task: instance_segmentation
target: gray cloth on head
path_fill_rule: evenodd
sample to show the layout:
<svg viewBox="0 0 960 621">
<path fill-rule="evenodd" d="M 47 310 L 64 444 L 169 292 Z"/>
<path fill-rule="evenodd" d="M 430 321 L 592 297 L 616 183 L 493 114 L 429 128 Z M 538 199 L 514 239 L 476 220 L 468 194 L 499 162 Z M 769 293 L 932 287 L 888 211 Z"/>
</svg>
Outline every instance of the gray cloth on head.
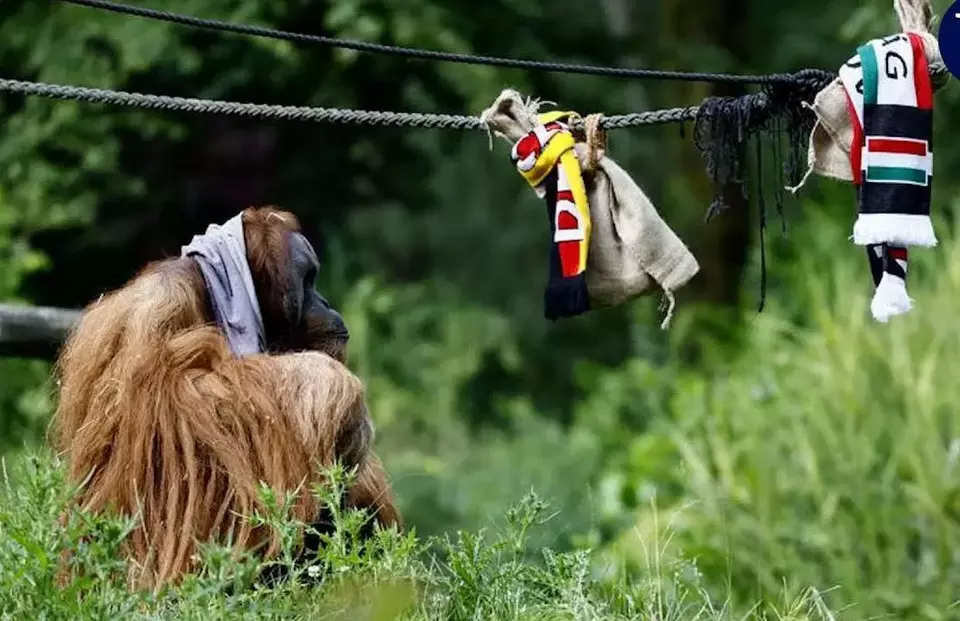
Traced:
<svg viewBox="0 0 960 621">
<path fill-rule="evenodd" d="M 215 321 L 224 334 L 233 352 L 239 356 L 260 353 L 266 349 L 263 322 L 255 289 L 247 258 L 241 213 L 221 225 L 211 224 L 203 235 L 196 235 L 188 245 L 182 247 L 181 256 L 193 258 L 200 267 L 210 299 Z"/>
</svg>

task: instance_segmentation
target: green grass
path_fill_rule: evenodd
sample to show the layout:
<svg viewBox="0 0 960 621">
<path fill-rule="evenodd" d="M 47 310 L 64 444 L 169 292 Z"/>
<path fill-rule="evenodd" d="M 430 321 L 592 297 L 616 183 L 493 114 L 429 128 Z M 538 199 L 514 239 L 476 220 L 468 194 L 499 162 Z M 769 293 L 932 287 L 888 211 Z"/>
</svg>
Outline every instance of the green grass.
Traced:
<svg viewBox="0 0 960 621">
<path fill-rule="evenodd" d="M 631 440 L 632 472 L 626 477 L 634 487 L 644 483 L 656 489 L 659 519 L 671 521 L 675 530 L 667 553 L 693 556 L 713 587 L 743 604 L 782 590 L 821 589 L 839 619 L 893 619 L 940 620 L 960 618 L 960 319 L 960 238 L 939 223 L 940 247 L 912 250 L 907 287 L 915 300 L 914 311 L 882 325 L 872 320 L 868 308 L 873 288 L 864 252 L 848 241 L 849 223 L 838 224 L 812 210 L 805 215 L 811 223 L 790 242 L 807 254 L 807 261 L 779 274 L 788 285 L 769 310 L 749 319 L 749 327 L 736 356 L 719 347 L 710 369 L 654 368 L 640 360 L 604 379 L 619 386 L 642 382 L 662 387 L 651 400 L 663 404 L 653 430 Z M 654 530 L 654 517 L 641 505 L 634 527 L 608 553 L 634 567 L 645 561 L 637 542 Z"/>
<path fill-rule="evenodd" d="M 124 573 L 116 548 L 131 522 L 77 514 L 62 528 L 56 522 L 67 498 L 61 468 L 50 459 L 34 456 L 22 462 L 21 485 L 6 484 L 0 503 L 0 617 L 7 619 L 196 619 L 206 621 L 221 619 L 464 619 L 608 619 L 707 620 L 731 617 L 723 605 L 712 601 L 701 587 L 694 567 L 685 561 L 652 562 L 646 572 L 612 582 L 594 577 L 589 550 L 560 553 L 545 549 L 533 559 L 525 555 L 526 537 L 546 519 L 545 504 L 530 494 L 506 514 L 503 526 L 496 534 L 459 532 L 433 542 L 419 540 L 413 532 L 401 536 L 382 531 L 367 545 L 359 545 L 354 536 L 364 516 L 357 512 L 335 514 L 340 530 L 326 541 L 323 552 L 309 565 L 293 564 L 294 524 L 283 520 L 282 502 L 267 495 L 270 514 L 253 517 L 281 530 L 289 544 L 277 564 L 290 570 L 295 578 L 268 589 L 258 584 L 259 567 L 253 559 L 231 560 L 225 550 L 214 546 L 204 548 L 204 569 L 181 585 L 156 595 L 127 592 L 118 576 Z M 756 610 L 741 618 L 807 619 L 820 616 L 820 601 L 813 591 L 774 610 Z M 59 552 L 64 547 L 75 550 L 75 567 L 83 577 L 68 588 L 59 588 L 56 582 Z M 331 487 L 316 492 L 334 511 L 343 477 L 333 474 Z M 428 547 L 439 547 L 438 553 L 427 552 Z"/>
<path fill-rule="evenodd" d="M 295 579 L 270 589 L 255 586 L 259 568 L 250 558 L 234 563 L 220 548 L 207 548 L 205 571 L 157 597 L 129 594 L 112 576 L 119 568 L 114 546 L 126 527 L 122 522 L 79 518 L 65 528 L 56 523 L 66 497 L 59 467 L 47 457 L 18 458 L 19 471 L 5 473 L 6 487 L 0 494 L 0 619 L 224 618 L 385 619 L 633 619 L 667 621 L 731 619 L 947 621 L 960 618 L 960 431 L 958 370 L 960 366 L 960 237 L 939 224 L 940 247 L 912 252 L 909 279 L 915 310 L 884 325 L 872 321 L 868 309 L 872 286 L 864 252 L 848 241 L 849 225 L 808 206 L 806 227 L 794 230 L 790 245 L 808 258 L 774 264 L 778 291 L 763 314 L 747 316 L 745 333 L 720 344 L 697 339 L 706 360 L 691 368 L 678 353 L 657 362 L 636 357 L 618 368 L 584 367 L 589 396 L 575 405 L 573 429 L 547 434 L 539 426 L 518 427 L 511 442 L 462 440 L 472 457 L 434 488 L 399 487 L 424 516 L 434 508 L 468 503 L 489 527 L 431 537 L 382 535 L 366 547 L 354 544 L 360 514 L 338 515 L 341 528 L 316 561 L 320 575 L 310 587 Z M 592 509 L 631 525 L 612 540 L 570 537 L 590 548 L 571 549 L 556 537 L 573 512 L 576 532 L 589 530 Z M 54 585 L 59 549 L 76 548 L 87 579 L 64 591 Z M 544 481 L 553 476 L 562 511 L 557 515 L 534 495 L 520 496 L 533 471 Z M 680 344 L 693 311 L 679 314 L 672 334 Z M 278 513 L 258 518 L 293 533 Z M 504 489 L 521 501 L 509 511 L 502 511 Z M 337 493 L 318 489 L 328 503 Z"/>
</svg>

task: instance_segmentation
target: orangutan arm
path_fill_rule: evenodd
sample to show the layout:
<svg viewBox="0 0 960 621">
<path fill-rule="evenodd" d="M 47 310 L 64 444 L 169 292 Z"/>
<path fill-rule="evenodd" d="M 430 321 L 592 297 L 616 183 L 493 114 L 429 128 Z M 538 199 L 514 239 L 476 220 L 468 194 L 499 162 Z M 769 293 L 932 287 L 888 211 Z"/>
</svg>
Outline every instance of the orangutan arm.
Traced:
<svg viewBox="0 0 960 621">
<path fill-rule="evenodd" d="M 387 474 L 380 460 L 372 450 L 374 431 L 366 403 L 363 384 L 343 364 L 324 354 L 309 352 L 270 357 L 270 364 L 276 365 L 276 371 L 273 375 L 283 386 L 277 390 L 281 409 L 298 428 L 308 454 L 312 455 L 317 467 L 329 467 L 337 459 L 347 468 L 358 467 L 355 480 L 346 500 L 347 506 L 369 509 L 383 526 L 401 526 L 401 520 L 395 505 Z"/>
<path fill-rule="evenodd" d="M 403 526 L 401 517 L 397 508 L 387 474 L 380 459 L 375 453 L 371 452 L 365 460 L 357 474 L 356 480 L 347 497 L 347 507 L 368 509 L 380 525 L 389 528 L 395 526 L 398 530 Z"/>
</svg>

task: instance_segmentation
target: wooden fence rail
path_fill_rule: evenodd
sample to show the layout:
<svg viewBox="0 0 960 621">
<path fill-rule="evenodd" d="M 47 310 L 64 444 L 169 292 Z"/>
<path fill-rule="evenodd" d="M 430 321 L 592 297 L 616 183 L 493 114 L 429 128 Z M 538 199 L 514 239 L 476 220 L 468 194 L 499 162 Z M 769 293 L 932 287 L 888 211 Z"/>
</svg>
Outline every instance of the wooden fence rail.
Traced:
<svg viewBox="0 0 960 621">
<path fill-rule="evenodd" d="M 9 304 L 0 304 L 0 357 L 19 357 L 53 359 L 71 327 L 81 317 L 81 311 L 77 310 Z"/>
</svg>

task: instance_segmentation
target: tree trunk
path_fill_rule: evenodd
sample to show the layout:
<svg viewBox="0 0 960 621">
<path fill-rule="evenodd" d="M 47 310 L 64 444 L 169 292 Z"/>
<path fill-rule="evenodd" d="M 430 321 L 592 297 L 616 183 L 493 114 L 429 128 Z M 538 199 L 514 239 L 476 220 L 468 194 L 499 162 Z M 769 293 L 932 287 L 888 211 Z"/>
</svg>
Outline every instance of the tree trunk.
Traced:
<svg viewBox="0 0 960 621">
<path fill-rule="evenodd" d="M 742 276 L 747 262 L 751 220 L 748 202 L 742 197 L 739 186 L 735 185 L 721 189 L 728 208 L 708 223 L 704 223 L 703 216 L 713 197 L 714 188 L 706 173 L 703 160 L 693 141 L 691 125 L 685 140 L 665 139 L 667 144 L 671 145 L 673 168 L 664 172 L 671 178 L 672 202 L 683 204 L 693 203 L 700 208 L 687 213 L 681 226 L 701 267 L 701 272 L 690 285 L 685 297 L 693 301 L 709 303 L 733 310 L 739 306 Z M 698 0 L 662 0 L 663 29 L 670 44 L 687 59 L 682 68 L 689 70 L 709 70 L 718 66 L 709 60 L 720 52 L 730 59 L 718 71 L 736 71 L 747 64 L 746 29 L 743 25 L 748 4 L 743 0 L 715 0 L 709 3 Z M 672 82 L 664 90 L 670 96 L 671 106 L 697 104 L 707 96 L 737 96 L 745 93 L 743 85 Z M 667 66 L 679 64 L 666 59 Z"/>
</svg>

